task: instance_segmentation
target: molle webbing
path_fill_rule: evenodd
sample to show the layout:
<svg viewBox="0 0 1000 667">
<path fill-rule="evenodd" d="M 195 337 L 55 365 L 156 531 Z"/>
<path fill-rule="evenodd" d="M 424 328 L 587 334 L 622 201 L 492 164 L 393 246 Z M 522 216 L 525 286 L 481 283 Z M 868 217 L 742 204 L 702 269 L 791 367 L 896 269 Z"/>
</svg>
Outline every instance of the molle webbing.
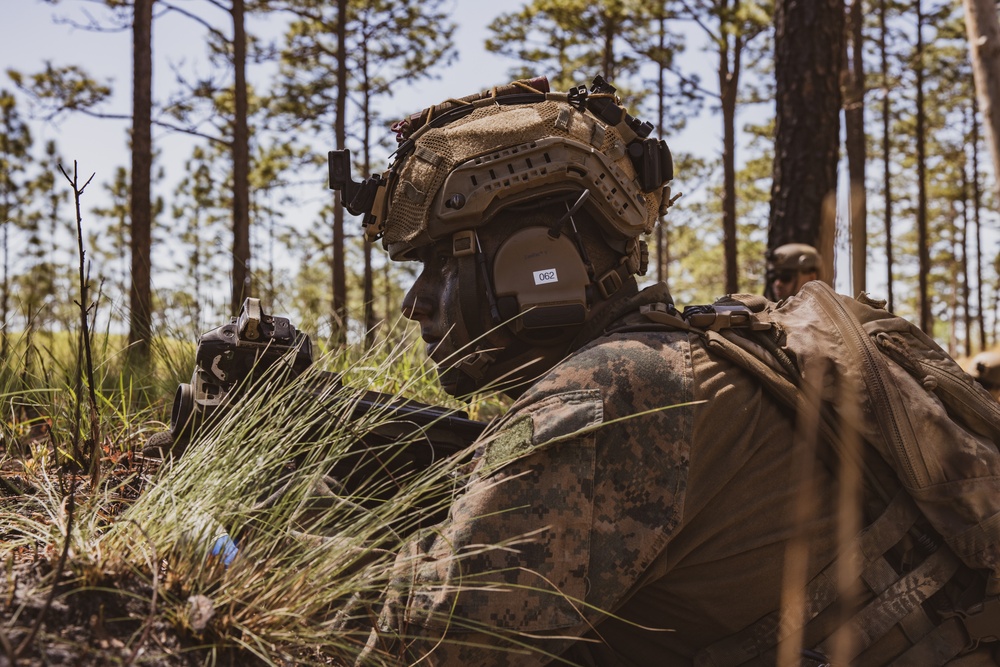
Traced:
<svg viewBox="0 0 1000 667">
<path fill-rule="evenodd" d="M 867 590 L 866 605 L 846 619 L 857 640 L 851 660 L 884 662 L 882 638 L 900 631 L 912 647 L 892 664 L 900 666 L 943 666 L 973 641 L 996 639 L 1000 602 L 975 607 L 932 622 L 921 606 L 965 565 L 974 570 L 1000 571 L 1000 504 L 997 500 L 1000 481 L 1000 408 L 931 339 L 903 319 L 891 315 L 863 296 L 855 300 L 835 294 L 829 286 L 814 281 L 780 307 L 735 295 L 718 303 L 716 311 L 729 311 L 733 302 L 742 303 L 762 322 L 775 327 L 768 333 L 749 326 L 696 328 L 708 349 L 724 356 L 753 374 L 771 394 L 797 414 L 804 400 L 795 366 L 806 360 L 828 359 L 835 377 L 858 389 L 867 419 L 859 424 L 861 436 L 893 470 L 906 488 L 907 517 L 894 516 L 899 496 L 863 535 L 863 582 Z M 806 585 L 807 608 L 796 626 L 781 628 L 778 610 L 703 651 L 694 659 L 697 665 L 773 664 L 781 641 L 802 631 L 804 646 L 821 650 L 838 623 L 832 579 L 833 563 Z M 900 529 L 914 537 L 923 561 L 900 574 L 882 555 L 892 545 L 870 536 L 889 527 L 894 538 Z M 841 456 L 847 456 L 837 428 L 837 402 L 824 405 L 819 423 L 821 437 Z M 887 491 L 864 465 L 867 489 L 888 502 Z M 914 520 L 923 517 L 947 544 L 940 546 Z M 771 341 L 787 352 L 793 368 L 776 363 Z"/>
<path fill-rule="evenodd" d="M 898 576 L 883 555 L 902 539 L 921 514 L 905 492 L 900 492 L 881 515 L 856 537 L 852 548 L 843 552 L 840 557 L 860 556 L 861 578 L 868 590 L 866 605 L 853 615 L 851 622 L 857 638 L 854 657 L 872 645 L 894 625 L 899 624 L 912 642 L 918 641 L 935 629 L 920 605 L 945 585 L 959 567 L 959 562 L 947 548 L 941 548 L 908 573 Z M 786 637 L 778 634 L 803 631 L 803 623 L 796 623 L 782 629 L 780 612 L 775 611 L 740 631 L 705 649 L 695 656 L 694 664 L 699 667 L 720 667 L 742 665 L 774 665 L 778 644 Z M 814 628 L 809 624 L 834 604 L 838 597 L 835 561 L 813 578 L 806 587 L 807 606 L 804 610 L 804 634 L 807 645 L 821 645 L 831 629 Z"/>
</svg>

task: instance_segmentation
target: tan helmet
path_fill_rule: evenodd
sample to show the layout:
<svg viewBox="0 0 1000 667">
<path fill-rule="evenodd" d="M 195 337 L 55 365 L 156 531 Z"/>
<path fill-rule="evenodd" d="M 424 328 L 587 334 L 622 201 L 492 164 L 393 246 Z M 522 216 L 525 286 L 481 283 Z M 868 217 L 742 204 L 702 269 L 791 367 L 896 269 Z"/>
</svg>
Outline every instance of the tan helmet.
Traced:
<svg viewBox="0 0 1000 667">
<path fill-rule="evenodd" d="M 643 236 L 652 231 L 665 203 L 664 186 L 674 176 L 671 154 L 664 141 L 650 137 L 652 126 L 629 115 L 610 84 L 596 76 L 591 87 L 579 86 L 566 93 L 550 92 L 546 78 L 524 80 L 425 109 L 393 125 L 399 144 L 389 170 L 356 183 L 351 177 L 349 151 L 330 152 L 330 187 L 343 192 L 346 209 L 362 218 L 368 241 L 380 239 L 393 260 L 416 259 L 419 248 L 445 241 L 460 264 L 458 295 L 461 308 L 460 324 L 474 341 L 486 337 L 480 313 L 487 303 L 494 325 L 506 324 L 526 345 L 552 344 L 573 327 L 586 321 L 596 302 L 611 297 L 636 274 L 644 274 L 649 256 Z M 502 243 L 486 257 L 478 233 L 495 222 L 503 221 Z M 610 259 L 594 267 L 583 237 L 610 249 Z M 493 361 L 468 363 L 465 372 L 478 382 Z M 504 348 L 494 366 L 513 361 L 515 352 Z M 579 229 L 575 220 L 589 221 L 585 229 Z M 544 215 L 524 215 L 529 211 L 543 211 Z"/>
<path fill-rule="evenodd" d="M 974 356 L 970 361 L 970 374 L 988 389 L 1000 389 L 1000 351 L 984 351 Z"/>
<path fill-rule="evenodd" d="M 813 246 L 801 243 L 790 243 L 779 246 L 770 251 L 767 258 L 769 271 L 820 271 L 822 267 L 822 261 L 817 250 Z"/>
<path fill-rule="evenodd" d="M 364 215 L 365 236 L 370 240 L 380 239 L 393 260 L 412 258 L 412 250 L 451 237 L 455 256 L 476 253 L 476 230 L 488 225 L 499 211 L 528 202 L 565 200 L 580 203 L 601 226 L 604 240 L 624 258 L 624 267 L 592 278 L 603 294 L 613 292 L 627 275 L 645 273 L 647 256 L 643 235 L 651 232 L 660 213 L 664 184 L 672 179 L 672 159 L 664 141 L 648 137 L 653 127 L 629 115 L 609 84 L 597 76 L 590 90 L 581 85 L 568 93 L 550 93 L 546 78 L 524 80 L 429 108 L 394 125 L 400 143 L 393 163 L 385 173 L 355 184 L 349 177 L 349 152 L 336 150 L 330 154 L 331 188 L 343 190 L 348 211 Z M 533 274 L 553 267 L 540 265 L 518 277 L 500 276 L 497 282 L 516 284 L 527 280 L 542 290 L 555 290 L 559 277 L 548 283 Z M 546 299 L 525 296 L 533 309 Z"/>
</svg>

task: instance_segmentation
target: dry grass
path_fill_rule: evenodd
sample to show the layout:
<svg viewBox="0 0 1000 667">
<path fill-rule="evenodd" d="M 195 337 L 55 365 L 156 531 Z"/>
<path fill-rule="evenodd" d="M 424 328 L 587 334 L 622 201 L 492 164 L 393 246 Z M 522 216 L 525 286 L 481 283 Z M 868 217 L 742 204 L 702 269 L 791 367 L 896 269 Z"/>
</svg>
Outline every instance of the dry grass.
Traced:
<svg viewBox="0 0 1000 667">
<path fill-rule="evenodd" d="M 159 371 L 162 377 L 137 379 L 121 371 L 100 376 L 96 415 L 80 409 L 80 388 L 69 370 L 56 379 L 6 372 L 0 392 L 5 406 L 4 454 L 0 464 L 0 610 L 0 660 L 15 664 L 338 664 L 351 661 L 366 639 L 372 623 L 364 606 L 347 603 L 377 597 L 387 580 L 393 552 L 404 537 L 440 513 L 457 479 L 458 456 L 423 468 L 402 465 L 407 442 L 423 439 L 421 433 L 382 435 L 394 415 L 386 410 L 355 411 L 364 387 L 426 400 L 441 397 L 435 379 L 411 344 L 364 354 L 352 349 L 324 359 L 315 366 L 344 372 L 347 387 L 319 394 L 303 390 L 305 379 L 272 378 L 230 410 L 222 422 L 200 434 L 180 458 L 163 465 L 139 455 L 148 434 L 166 428 L 167 386 L 176 385 L 178 369 Z M 97 486 L 87 471 L 89 419 L 96 419 L 101 459 Z M 234 540 L 238 553 L 228 567 L 211 550 L 223 533 Z M 357 463 L 377 456 L 381 464 L 401 466 L 389 477 Z M 186 345 L 160 341 L 170 360 L 189 349 Z M 112 369 L 111 355 L 99 356 L 98 368 Z M 500 403 L 491 399 L 485 411 L 498 412 Z M 71 370 L 72 360 L 52 364 Z"/>
</svg>

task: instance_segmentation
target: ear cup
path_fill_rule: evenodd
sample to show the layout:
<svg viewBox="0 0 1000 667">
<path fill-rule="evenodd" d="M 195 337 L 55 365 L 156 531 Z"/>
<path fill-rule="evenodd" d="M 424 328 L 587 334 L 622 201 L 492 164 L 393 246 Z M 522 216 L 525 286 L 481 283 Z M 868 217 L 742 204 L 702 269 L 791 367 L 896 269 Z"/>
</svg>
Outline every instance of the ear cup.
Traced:
<svg viewBox="0 0 1000 667">
<path fill-rule="evenodd" d="M 547 227 L 528 227 L 512 234 L 498 249 L 493 260 L 493 284 L 498 303 L 505 303 L 503 310 L 512 315 L 519 315 L 514 323 L 515 331 L 582 324 L 586 319 L 588 310 L 587 287 L 590 282 L 585 266 L 574 243 L 566 234 L 552 238 Z M 516 309 L 510 299 L 516 300 Z"/>
</svg>

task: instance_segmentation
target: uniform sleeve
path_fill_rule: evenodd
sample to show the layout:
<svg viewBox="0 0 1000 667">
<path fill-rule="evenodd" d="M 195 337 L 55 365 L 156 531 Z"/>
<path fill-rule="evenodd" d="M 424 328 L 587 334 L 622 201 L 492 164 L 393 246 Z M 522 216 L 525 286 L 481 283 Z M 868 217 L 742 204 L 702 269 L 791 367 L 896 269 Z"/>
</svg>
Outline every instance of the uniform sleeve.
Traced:
<svg viewBox="0 0 1000 667">
<path fill-rule="evenodd" d="M 565 651 L 625 600 L 665 545 L 678 521 L 686 471 L 686 455 L 664 457 L 659 447 L 671 438 L 651 438 L 657 430 L 667 437 L 683 415 L 659 412 L 639 418 L 607 419 L 608 408 L 618 412 L 613 389 L 586 389 L 587 380 L 569 381 L 565 376 L 552 383 L 565 391 L 536 393 L 526 405 L 515 406 L 498 433 L 484 446 L 471 481 L 456 500 L 445 523 L 409 542 L 396 559 L 394 576 L 375 629 L 359 664 L 410 664 L 420 658 L 423 665 L 544 665 Z M 632 395 L 629 410 L 635 412 L 637 400 Z M 661 400 L 649 395 L 639 403 Z"/>
<path fill-rule="evenodd" d="M 374 661 L 379 648 L 394 653 L 404 665 L 419 656 L 428 656 L 431 665 L 505 665 L 511 650 L 517 650 L 516 664 L 545 664 L 568 644 L 571 639 L 542 639 L 536 634 L 574 637 L 584 631 L 585 605 L 593 512 L 593 483 L 595 459 L 595 434 L 603 415 L 600 393 L 593 389 L 554 395 L 509 415 L 504 425 L 484 446 L 471 479 L 453 505 L 447 521 L 408 543 L 396 558 L 394 577 L 379 621 L 378 642 L 370 644 L 366 659 Z"/>
</svg>

